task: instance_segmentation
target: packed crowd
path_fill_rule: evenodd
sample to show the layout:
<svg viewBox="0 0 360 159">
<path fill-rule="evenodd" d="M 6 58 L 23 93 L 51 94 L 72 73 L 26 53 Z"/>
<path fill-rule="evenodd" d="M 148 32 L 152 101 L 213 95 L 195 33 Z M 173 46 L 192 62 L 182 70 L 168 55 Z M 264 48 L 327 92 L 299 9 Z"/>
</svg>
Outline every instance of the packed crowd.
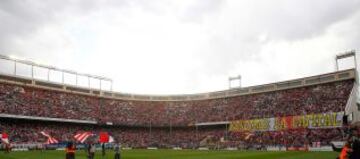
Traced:
<svg viewBox="0 0 360 159">
<path fill-rule="evenodd" d="M 60 141 L 74 141 L 73 137 L 77 132 L 88 131 L 98 134 L 101 131 L 109 132 L 111 136 L 113 136 L 116 142 L 120 142 L 125 147 L 141 148 L 150 147 L 156 147 L 169 148 L 173 147 L 192 148 L 197 148 L 202 146 L 206 147 L 210 145 L 220 145 L 223 147 L 236 147 L 240 146 L 245 147 L 252 147 L 257 145 L 266 146 L 282 146 L 291 147 L 289 146 L 301 147 L 305 145 L 312 145 L 313 142 L 319 142 L 323 145 L 330 145 L 330 141 L 339 141 L 343 140 L 344 134 L 344 130 L 341 128 L 319 129 L 304 129 L 277 131 L 255 132 L 229 132 L 223 127 L 197 127 L 175 128 L 169 129 L 171 128 L 121 127 L 103 127 L 96 125 L 85 125 L 56 123 L 34 122 L 14 121 L 0 121 L 0 130 L 3 130 L 7 132 L 12 143 L 45 143 L 46 138 L 40 134 L 41 130 L 47 132 Z M 93 141 L 97 139 L 95 138 L 89 138 L 88 141 Z"/>
<path fill-rule="evenodd" d="M 95 133 L 102 131 L 110 132 L 117 142 L 121 142 L 124 146 L 135 147 L 146 147 L 150 146 L 163 147 L 176 147 L 191 148 L 209 145 L 236 146 L 240 145 L 250 147 L 256 145 L 271 145 L 300 146 L 314 142 L 319 142 L 324 145 L 328 145 L 331 141 L 342 140 L 344 135 L 342 128 L 314 129 L 297 129 L 277 131 L 251 132 L 229 132 L 224 126 L 203 126 L 195 127 L 193 123 L 240 120 L 276 117 L 344 111 L 348 98 L 353 86 L 353 80 L 343 81 L 286 90 L 225 98 L 191 101 L 135 101 L 111 99 L 67 93 L 0 83 L 0 113 L 9 114 L 55 118 L 76 119 L 98 121 L 98 125 L 89 125 L 79 124 L 0 119 L 0 131 L 6 131 L 10 136 L 10 140 L 14 143 L 44 143 L 47 139 L 39 133 L 45 131 L 50 133 L 54 137 L 61 141 L 73 140 L 74 134 L 80 131 L 91 131 Z M 112 122 L 115 126 L 102 126 L 107 122 Z"/>
<path fill-rule="evenodd" d="M 28 87 L 23 87 L 7 84 L 0 84 L 0 113 L 31 116 L 48 117 L 72 119 L 90 120 L 102 123 L 111 122 L 115 125 L 130 126 L 146 126 L 150 125 L 155 126 L 185 126 L 200 122 L 209 122 L 259 118 L 278 117 L 328 112 L 334 112 L 343 111 L 350 93 L 353 86 L 353 80 L 347 80 L 338 82 L 271 92 L 240 96 L 217 99 L 190 101 L 135 101 L 110 99 L 67 93 Z"/>
<path fill-rule="evenodd" d="M 236 142 L 240 145 L 250 146 L 257 145 L 275 146 L 298 147 L 302 147 L 305 145 L 311 146 L 315 142 L 319 142 L 321 146 L 327 145 L 326 146 L 330 145 L 332 141 L 342 141 L 346 135 L 343 128 L 328 128 L 326 129 L 296 129 L 281 131 L 272 131 L 256 132 L 252 133 L 248 132 L 249 133 L 243 132 L 231 132 L 229 136 L 229 141 Z"/>
<path fill-rule="evenodd" d="M 197 130 L 189 127 L 185 128 L 157 128 L 135 127 L 102 127 L 98 125 L 83 125 L 64 123 L 35 122 L 14 121 L 0 121 L 0 131 L 6 132 L 10 137 L 11 143 L 45 143 L 47 138 L 40 134 L 41 131 L 47 132 L 50 135 L 60 141 L 74 141 L 74 135 L 79 132 L 83 132 L 88 131 L 97 134 L 102 131 L 109 132 L 111 136 L 113 136 L 116 142 L 120 142 L 123 146 L 128 147 L 142 148 L 151 146 L 158 147 L 186 147 L 190 148 L 196 146 L 199 140 L 200 140 L 211 133 L 217 132 L 215 131 Z M 93 138 L 89 137 L 88 141 L 92 141 L 96 140 L 96 135 Z"/>
</svg>

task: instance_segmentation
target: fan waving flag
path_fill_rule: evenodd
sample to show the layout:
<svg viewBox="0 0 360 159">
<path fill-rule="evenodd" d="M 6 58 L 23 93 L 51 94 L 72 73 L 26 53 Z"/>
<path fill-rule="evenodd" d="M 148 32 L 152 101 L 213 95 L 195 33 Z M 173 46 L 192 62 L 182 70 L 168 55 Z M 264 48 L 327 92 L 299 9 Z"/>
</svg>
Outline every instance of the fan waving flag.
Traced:
<svg viewBox="0 0 360 159">
<path fill-rule="evenodd" d="M 9 144 L 8 134 L 4 133 L 2 133 L 1 136 L 1 141 L 6 144 Z"/>
<path fill-rule="evenodd" d="M 47 133 L 43 131 L 39 132 L 44 136 L 48 138 L 48 139 L 45 144 L 55 144 L 59 143 L 58 140 L 57 140 L 51 136 Z"/>
<path fill-rule="evenodd" d="M 93 135 L 95 135 L 90 132 L 83 132 L 81 133 L 77 133 L 74 137 L 78 142 L 83 143 L 84 143 L 87 138 Z"/>
</svg>

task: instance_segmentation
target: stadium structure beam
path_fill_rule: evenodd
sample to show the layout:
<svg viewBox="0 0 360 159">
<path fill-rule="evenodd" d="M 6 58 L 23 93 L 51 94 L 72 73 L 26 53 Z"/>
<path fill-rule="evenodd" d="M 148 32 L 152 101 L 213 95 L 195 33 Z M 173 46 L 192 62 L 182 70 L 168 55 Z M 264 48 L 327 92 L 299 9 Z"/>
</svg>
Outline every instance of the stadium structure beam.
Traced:
<svg viewBox="0 0 360 159">
<path fill-rule="evenodd" d="M 95 75 L 88 74 L 84 73 L 79 73 L 75 71 L 72 70 L 62 69 L 52 66 L 40 64 L 32 61 L 21 59 L 0 54 L 0 59 L 6 60 L 14 62 L 14 70 L 13 74 L 16 75 L 17 75 L 17 63 L 19 63 L 31 66 L 31 78 L 34 79 L 34 66 L 37 67 L 44 68 L 48 70 L 47 73 L 47 80 L 50 81 L 50 72 L 51 70 L 61 72 L 62 74 L 62 84 L 65 84 L 64 73 L 72 74 L 76 76 L 76 86 L 78 82 L 78 76 L 84 76 L 89 78 L 93 78 L 99 80 L 101 83 L 101 81 L 105 81 L 110 82 L 110 91 L 112 91 L 113 82 L 112 79 L 106 77 Z M 88 85 L 90 89 L 90 79 Z M 101 85 L 100 83 L 100 90 L 102 90 Z"/>
</svg>

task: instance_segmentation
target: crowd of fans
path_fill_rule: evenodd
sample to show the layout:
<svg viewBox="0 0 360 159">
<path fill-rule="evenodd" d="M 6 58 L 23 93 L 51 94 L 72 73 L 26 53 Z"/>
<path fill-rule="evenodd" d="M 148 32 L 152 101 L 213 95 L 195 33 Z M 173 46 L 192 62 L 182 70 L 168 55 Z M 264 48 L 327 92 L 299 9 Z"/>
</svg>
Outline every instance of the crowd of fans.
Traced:
<svg viewBox="0 0 360 159">
<path fill-rule="evenodd" d="M 4 120 L 0 120 L 0 130 L 8 132 L 13 143 L 45 142 L 46 138 L 40 135 L 40 131 L 47 131 L 62 142 L 72 140 L 75 133 L 81 131 L 90 131 L 94 132 L 105 131 L 110 132 L 116 140 L 129 147 L 146 147 L 150 146 L 163 147 L 172 147 L 177 146 L 187 148 L 199 147 L 203 144 L 212 144 L 229 146 L 234 145 L 274 145 L 299 146 L 316 142 L 328 145 L 330 141 L 341 140 L 343 135 L 342 128 L 314 129 L 297 129 L 277 131 L 251 132 L 228 132 L 224 127 L 195 127 L 194 123 L 241 120 L 299 115 L 344 111 L 348 98 L 353 86 L 353 80 L 342 81 L 292 89 L 263 93 L 216 99 L 185 101 L 136 101 L 112 99 L 68 93 L 0 83 L 0 113 L 18 115 L 97 121 L 99 124 L 91 125 L 49 122 L 31 122 Z M 107 122 L 112 122 L 115 126 L 100 126 Z"/>
<path fill-rule="evenodd" d="M 0 84 L 0 113 L 31 116 L 62 118 L 71 119 L 92 120 L 101 123 L 111 122 L 115 125 L 132 125 L 145 126 L 149 125 L 158 126 L 185 126 L 200 122 L 210 122 L 249 119 L 290 116 L 295 115 L 313 114 L 327 112 L 336 112 L 343 111 L 350 93 L 353 86 L 353 80 L 337 82 L 286 90 L 233 97 L 214 99 L 190 101 L 135 101 L 110 99 L 67 93 L 6 84 Z"/>
<path fill-rule="evenodd" d="M 219 130 L 208 131 L 207 129 L 201 129 L 197 130 L 193 127 L 177 128 L 163 128 L 129 127 L 104 127 L 97 125 L 87 125 L 63 123 L 56 123 L 29 121 L 31 122 L 17 121 L 8 121 L 0 121 L 0 131 L 2 130 L 9 134 L 12 143 L 45 143 L 46 139 L 48 139 L 39 132 L 44 131 L 60 141 L 74 141 L 74 135 L 79 132 L 83 132 L 88 131 L 97 134 L 102 131 L 109 132 L 111 136 L 113 136 L 116 142 L 120 142 L 125 147 L 133 147 L 142 148 L 151 146 L 158 147 L 186 147 L 188 148 L 196 146 L 199 142 L 198 141 L 211 134 Z M 96 136 L 93 136 L 94 140 L 90 137 L 89 141 L 95 140 Z"/>
<path fill-rule="evenodd" d="M 320 143 L 320 145 L 326 146 L 330 145 L 332 141 L 343 141 L 345 134 L 344 128 L 328 128 L 326 129 L 296 129 L 281 131 L 267 131 L 250 133 L 242 132 L 231 132 L 229 136 L 229 141 L 238 143 L 238 145 L 252 146 L 255 145 L 275 146 L 298 147 L 304 147 L 305 145 L 312 146 L 312 143 Z"/>
<path fill-rule="evenodd" d="M 103 127 L 96 125 L 86 125 L 55 123 L 33 122 L 15 121 L 0 121 L 0 130 L 5 130 L 10 136 L 11 143 L 45 143 L 47 138 L 40 134 L 41 131 L 45 131 L 60 141 L 74 141 L 74 135 L 79 132 L 88 131 L 98 134 L 101 131 L 109 132 L 111 136 L 113 136 L 116 142 L 120 142 L 125 147 L 141 148 L 152 147 L 158 147 L 169 148 L 173 147 L 192 148 L 197 148 L 202 146 L 206 147 L 210 145 L 220 145 L 224 147 L 235 147 L 240 146 L 247 147 L 251 147 L 255 145 L 268 146 L 282 146 L 291 147 L 289 146 L 301 147 L 305 145 L 312 145 L 313 142 L 319 142 L 323 145 L 330 145 L 330 141 L 342 141 L 345 134 L 343 128 L 309 129 L 298 129 L 278 131 L 248 132 L 231 132 L 222 127 L 203 127 L 167 128 L 157 128 L 135 127 Z M 93 138 L 89 137 L 88 141 L 98 140 L 95 135 Z"/>
</svg>

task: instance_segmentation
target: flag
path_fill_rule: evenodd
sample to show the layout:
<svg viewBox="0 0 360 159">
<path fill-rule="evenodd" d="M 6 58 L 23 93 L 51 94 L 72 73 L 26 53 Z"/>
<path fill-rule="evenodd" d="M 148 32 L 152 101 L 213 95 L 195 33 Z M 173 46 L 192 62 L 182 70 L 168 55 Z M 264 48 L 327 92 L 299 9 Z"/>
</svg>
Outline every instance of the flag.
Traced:
<svg viewBox="0 0 360 159">
<path fill-rule="evenodd" d="M 1 141 L 6 144 L 9 144 L 8 134 L 4 133 L 2 133 L 1 136 Z"/>
<path fill-rule="evenodd" d="M 99 137 L 99 142 L 102 143 L 108 143 L 109 141 L 109 134 L 106 132 L 100 132 Z"/>
<path fill-rule="evenodd" d="M 252 136 L 254 136 L 254 134 L 252 133 L 247 133 L 246 138 L 245 136 L 245 140 L 247 140 Z"/>
<path fill-rule="evenodd" d="M 114 138 L 111 136 L 109 136 L 109 143 L 113 143 L 114 142 Z"/>
<path fill-rule="evenodd" d="M 83 132 L 81 133 L 77 133 L 74 137 L 75 139 L 81 143 L 84 143 L 87 138 L 93 135 L 95 135 L 90 132 Z"/>
<path fill-rule="evenodd" d="M 39 132 L 44 136 L 48 138 L 48 140 L 44 143 L 47 144 L 54 144 L 59 143 L 58 140 L 57 140 L 51 136 L 47 133 L 43 131 Z"/>
<path fill-rule="evenodd" d="M 114 141 L 114 140 L 113 136 L 110 135 L 106 132 L 100 132 L 99 137 L 99 142 L 102 143 L 113 143 Z"/>
<path fill-rule="evenodd" d="M 59 143 L 57 139 L 56 141 L 56 139 L 51 137 L 52 138 L 48 138 L 47 142 L 44 144 L 55 144 Z"/>
</svg>

